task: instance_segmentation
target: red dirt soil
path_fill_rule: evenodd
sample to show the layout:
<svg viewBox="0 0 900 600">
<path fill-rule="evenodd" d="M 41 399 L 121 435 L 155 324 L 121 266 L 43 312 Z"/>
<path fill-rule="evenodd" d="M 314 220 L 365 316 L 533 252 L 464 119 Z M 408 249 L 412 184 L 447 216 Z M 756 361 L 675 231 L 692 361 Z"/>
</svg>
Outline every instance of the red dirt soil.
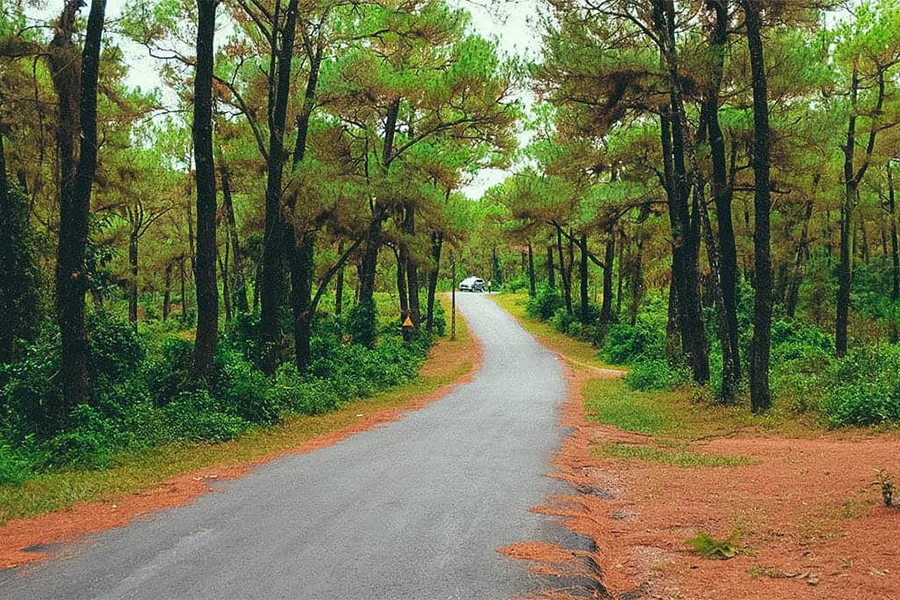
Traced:
<svg viewBox="0 0 900 600">
<path fill-rule="evenodd" d="M 465 375 L 425 396 L 411 400 L 400 407 L 380 410 L 364 417 L 344 428 L 312 439 L 297 447 L 271 454 L 242 465 L 221 465 L 208 467 L 170 479 L 145 491 L 119 496 L 107 502 L 88 502 L 55 512 L 11 521 L 0 527 L 0 569 L 18 566 L 45 558 L 46 554 L 40 551 L 28 551 L 27 548 L 71 542 L 86 534 L 123 526 L 135 519 L 163 509 L 190 504 L 200 495 L 210 492 L 209 481 L 234 479 L 246 476 L 253 467 L 286 456 L 311 452 L 332 445 L 366 430 L 398 420 L 407 412 L 421 409 L 448 394 L 452 389 L 469 381 L 479 369 L 482 361 L 482 346 L 480 341 L 472 335 L 471 344 L 454 351 L 465 353 L 464 358 L 471 362 L 471 369 Z M 440 368 L 430 359 L 421 370 L 422 375 L 429 375 Z M 432 358 L 437 349 L 432 349 Z"/>
<path fill-rule="evenodd" d="M 895 434 L 849 436 L 828 433 L 816 438 L 791 439 L 777 436 L 736 436 L 692 443 L 689 449 L 698 453 L 749 456 L 754 464 L 734 467 L 683 467 L 607 458 L 594 452 L 600 442 L 647 445 L 652 439 L 585 420 L 581 387 L 596 374 L 568 369 L 570 398 L 562 410 L 562 423 L 574 429 L 554 460 L 555 476 L 570 481 L 580 493 L 552 498 L 534 511 L 558 517 L 572 530 L 595 540 L 598 549 L 592 555 L 603 571 L 602 582 L 613 598 L 727 600 L 900 600 L 900 509 L 882 507 L 879 491 L 870 487 L 875 466 L 900 473 L 900 438 Z M 705 559 L 689 551 L 685 543 L 702 528 L 720 540 L 738 529 L 743 553 L 729 560 Z M 530 552 L 510 547 L 505 554 L 545 565 L 539 571 L 554 570 L 563 549 L 526 545 Z"/>
</svg>

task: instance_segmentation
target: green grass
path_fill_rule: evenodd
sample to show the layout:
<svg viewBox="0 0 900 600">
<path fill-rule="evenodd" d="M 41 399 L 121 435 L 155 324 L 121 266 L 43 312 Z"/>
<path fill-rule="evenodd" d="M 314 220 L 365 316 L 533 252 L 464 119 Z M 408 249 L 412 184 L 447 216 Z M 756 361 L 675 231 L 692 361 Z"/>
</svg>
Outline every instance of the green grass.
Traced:
<svg viewBox="0 0 900 600">
<path fill-rule="evenodd" d="M 573 362 L 576 369 L 580 367 L 579 362 L 598 368 L 611 368 L 597 358 L 597 350 L 588 343 L 577 340 L 555 330 L 549 324 L 528 317 L 526 313 L 526 305 L 529 297 L 526 292 L 493 294 L 489 297 L 506 311 L 518 320 L 522 326 L 554 351 Z"/>
<path fill-rule="evenodd" d="M 289 417 L 277 426 L 251 430 L 233 441 L 211 444 L 172 444 L 137 453 L 124 453 L 117 456 L 110 468 L 95 470 L 69 470 L 42 474 L 19 485 L 0 485 L 0 526 L 14 519 L 55 511 L 88 501 L 111 501 L 122 495 L 147 490 L 169 479 L 206 467 L 225 467 L 249 463 L 277 453 L 294 449 L 319 436 L 341 430 L 358 421 L 360 414 L 369 415 L 381 410 L 401 408 L 413 401 L 457 380 L 471 370 L 474 352 L 474 341 L 463 319 L 457 319 L 457 341 L 442 340 L 434 349 L 417 380 L 370 398 L 353 401 L 336 411 L 322 415 Z"/>
<path fill-rule="evenodd" d="M 748 465 L 754 462 L 750 457 L 738 455 L 734 456 L 702 453 L 686 450 L 666 450 L 650 446 L 608 443 L 602 445 L 599 453 L 608 457 L 627 460 L 637 460 L 659 464 L 681 467 L 731 467 Z"/>
</svg>

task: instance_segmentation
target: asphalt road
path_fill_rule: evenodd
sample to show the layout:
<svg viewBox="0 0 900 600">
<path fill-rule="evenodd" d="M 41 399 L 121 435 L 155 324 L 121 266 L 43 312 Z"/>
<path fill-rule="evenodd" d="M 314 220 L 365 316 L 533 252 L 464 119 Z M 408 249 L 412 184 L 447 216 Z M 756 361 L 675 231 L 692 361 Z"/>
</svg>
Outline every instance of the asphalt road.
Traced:
<svg viewBox="0 0 900 600">
<path fill-rule="evenodd" d="M 173 598 L 442 599 L 509 598 L 532 593 L 554 584 L 526 572 L 523 565 L 496 552 L 497 547 L 534 539 L 577 543 L 547 518 L 527 512 L 563 484 L 544 475 L 551 470 L 549 460 L 565 432 L 557 424 L 556 406 L 564 400 L 565 389 L 560 362 L 491 301 L 481 294 L 458 294 L 458 306 L 484 347 L 484 365 L 471 382 L 455 389 L 446 397 L 385 427 L 373 429 L 316 452 L 284 458 L 258 468 L 245 478 L 216 484 L 218 493 L 204 494 L 193 505 L 160 511 L 152 517 L 55 549 L 55 557 L 32 566 L 0 572 L 0 597 L 18 599 L 63 598 Z"/>
</svg>

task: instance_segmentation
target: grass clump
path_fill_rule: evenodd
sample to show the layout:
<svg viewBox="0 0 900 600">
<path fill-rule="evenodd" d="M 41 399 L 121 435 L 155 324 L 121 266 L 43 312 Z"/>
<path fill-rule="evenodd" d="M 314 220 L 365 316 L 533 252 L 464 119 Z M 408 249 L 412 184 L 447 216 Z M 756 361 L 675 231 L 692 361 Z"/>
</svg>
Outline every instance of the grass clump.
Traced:
<svg viewBox="0 0 900 600">
<path fill-rule="evenodd" d="M 745 551 L 739 546 L 740 532 L 736 530 L 726 539 L 719 540 L 704 530 L 699 530 L 695 536 L 686 542 L 691 551 L 700 555 L 705 558 L 712 559 L 727 560 Z"/>
<path fill-rule="evenodd" d="M 703 453 L 683 449 L 679 450 L 666 450 L 650 446 L 611 443 L 603 445 L 600 451 L 604 456 L 620 459 L 642 461 L 685 468 L 696 467 L 732 467 L 748 465 L 754 463 L 750 457 L 739 455 L 722 455 Z"/>
</svg>

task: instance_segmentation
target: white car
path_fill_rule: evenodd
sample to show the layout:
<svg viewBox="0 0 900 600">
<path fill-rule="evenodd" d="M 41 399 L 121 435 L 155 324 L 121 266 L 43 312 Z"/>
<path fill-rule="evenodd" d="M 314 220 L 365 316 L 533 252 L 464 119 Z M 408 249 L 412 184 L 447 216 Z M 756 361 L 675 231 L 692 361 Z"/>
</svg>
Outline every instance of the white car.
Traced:
<svg viewBox="0 0 900 600">
<path fill-rule="evenodd" d="M 459 285 L 460 291 L 479 292 L 483 292 L 485 286 L 485 282 L 483 279 L 475 277 L 468 277 L 461 281 Z"/>
</svg>

